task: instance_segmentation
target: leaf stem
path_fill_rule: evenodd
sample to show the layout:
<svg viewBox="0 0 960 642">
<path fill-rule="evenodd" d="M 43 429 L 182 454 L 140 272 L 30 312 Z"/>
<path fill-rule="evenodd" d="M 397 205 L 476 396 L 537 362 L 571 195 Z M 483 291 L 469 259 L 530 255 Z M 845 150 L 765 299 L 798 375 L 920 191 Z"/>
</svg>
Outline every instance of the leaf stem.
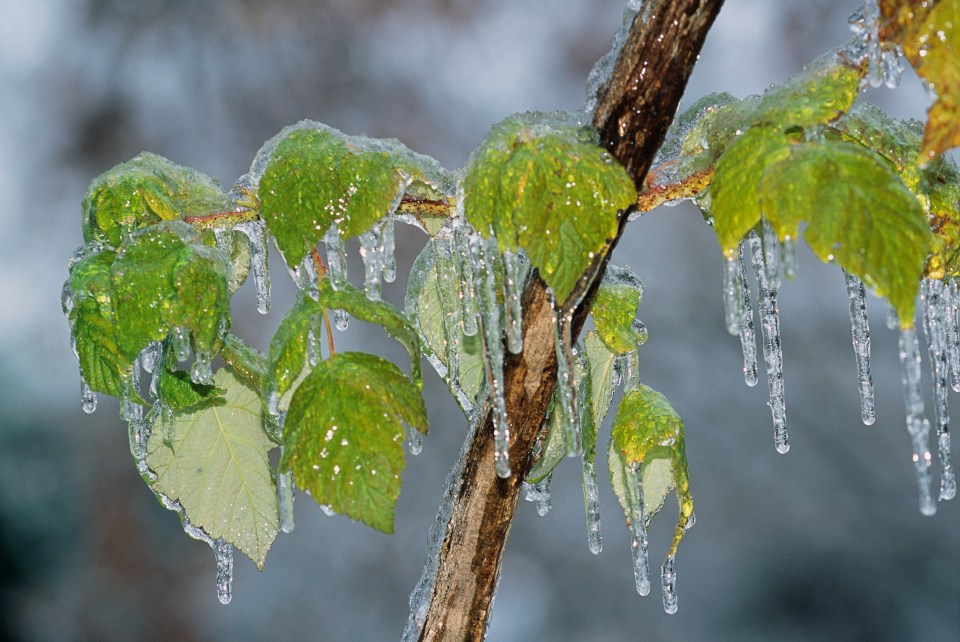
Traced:
<svg viewBox="0 0 960 642">
<path fill-rule="evenodd" d="M 332 357 L 335 353 L 335 345 L 329 316 L 329 312 L 327 308 L 323 308 L 322 316 L 324 321 L 325 329 L 328 341 L 329 357 Z M 312 251 L 313 260 L 317 270 L 318 278 L 322 277 L 327 273 L 327 269 L 320 256 L 318 251 L 315 247 Z"/>
</svg>

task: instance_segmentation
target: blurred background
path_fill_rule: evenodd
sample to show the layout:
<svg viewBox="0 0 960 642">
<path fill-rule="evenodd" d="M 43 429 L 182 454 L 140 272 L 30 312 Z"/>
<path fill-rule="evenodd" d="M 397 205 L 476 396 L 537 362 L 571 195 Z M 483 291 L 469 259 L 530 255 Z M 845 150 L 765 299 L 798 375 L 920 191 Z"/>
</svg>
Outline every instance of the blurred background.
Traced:
<svg viewBox="0 0 960 642">
<path fill-rule="evenodd" d="M 216 600 L 214 554 L 182 533 L 176 515 L 162 509 L 134 471 L 114 399 L 88 417 L 79 408 L 79 380 L 58 298 L 70 253 L 81 243 L 80 200 L 92 177 L 146 149 L 231 183 L 245 171 L 261 143 L 291 122 L 310 117 L 350 133 L 395 138 L 451 168 L 461 167 L 492 124 L 514 111 L 575 109 L 583 102 L 585 78 L 620 24 L 624 0 L 395 0 L 246 0 L 12 0 L 0 23 L 0 289 L 0 638 L 16 640 L 237 639 L 398 640 L 408 614 L 407 599 L 421 572 L 427 535 L 467 424 L 431 370 L 425 386 L 432 429 L 420 457 L 409 457 L 394 536 L 382 535 L 342 517 L 327 517 L 305 496 L 296 506 L 297 530 L 276 540 L 263 573 L 237 555 L 233 602 L 224 608 Z M 775 452 L 764 383 L 751 390 L 742 383 L 739 341 L 723 331 L 720 250 L 696 209 L 683 206 L 652 212 L 630 226 L 615 258 L 639 271 L 647 286 L 640 312 L 651 338 L 641 352 L 641 378 L 667 395 L 684 417 L 698 524 L 684 540 L 677 559 L 679 614 L 664 614 L 658 585 L 644 600 L 634 590 L 627 529 L 612 491 L 602 484 L 603 552 L 595 557 L 587 549 L 578 465 L 565 462 L 554 475 L 552 512 L 540 519 L 531 504 L 521 505 L 509 540 L 489 640 L 770 639 L 956 639 L 960 634 L 960 504 L 945 503 L 933 518 L 920 516 L 903 410 L 895 333 L 885 330 L 881 302 L 870 299 L 878 418 L 872 428 L 861 425 L 844 281 L 838 267 L 821 265 L 803 248 L 799 278 L 784 285 L 780 299 L 791 449 L 784 457 Z M 847 16 L 860 4 L 851 0 L 727 0 L 687 91 L 686 106 L 708 92 L 757 93 L 848 38 Z M 273 313 L 259 317 L 249 283 L 234 299 L 234 329 L 263 349 L 292 297 L 292 286 L 275 255 Z M 870 91 L 867 97 L 899 117 L 922 117 L 928 99 L 910 71 L 899 90 Z M 650 550 L 655 568 L 667 548 L 675 519 L 672 500 L 653 524 Z M 341 348 L 369 347 L 383 335 L 356 323 L 336 340 Z M 408 228 L 398 236 L 400 265 L 409 268 L 425 237 Z M 387 299 L 402 302 L 403 284 L 386 289 Z M 384 342 L 383 354 L 403 359 Z"/>
</svg>

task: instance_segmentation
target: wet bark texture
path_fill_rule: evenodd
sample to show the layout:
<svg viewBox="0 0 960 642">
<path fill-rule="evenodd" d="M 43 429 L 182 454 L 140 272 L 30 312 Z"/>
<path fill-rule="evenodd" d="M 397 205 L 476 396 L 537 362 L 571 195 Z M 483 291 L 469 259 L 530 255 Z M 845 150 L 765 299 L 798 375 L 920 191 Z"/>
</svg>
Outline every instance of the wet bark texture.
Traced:
<svg viewBox="0 0 960 642">
<path fill-rule="evenodd" d="M 513 475 L 506 479 L 497 478 L 494 465 L 494 431 L 492 414 L 488 411 L 463 452 L 457 467 L 459 478 L 453 481 L 445 500 L 453 504 L 442 510 L 443 520 L 429 607 L 420 631 L 419 640 L 478 640 L 483 639 L 499 575 L 503 552 L 520 495 L 522 481 L 532 465 L 530 454 L 556 382 L 557 360 L 555 355 L 552 307 L 543 281 L 535 277 L 528 283 L 523 296 L 523 352 L 517 356 L 505 351 L 505 392 L 507 413 L 511 429 L 510 464 Z M 637 16 L 607 84 L 600 89 L 594 124 L 603 143 L 628 170 L 639 189 L 673 118 L 705 37 L 722 5 L 722 0 L 646 0 Z M 597 277 L 580 280 L 587 292 L 574 314 L 573 337 L 579 334 L 598 283 L 627 219 L 624 212 L 619 233 L 605 254 L 590 269 Z M 581 298 L 575 291 L 572 300 Z"/>
</svg>

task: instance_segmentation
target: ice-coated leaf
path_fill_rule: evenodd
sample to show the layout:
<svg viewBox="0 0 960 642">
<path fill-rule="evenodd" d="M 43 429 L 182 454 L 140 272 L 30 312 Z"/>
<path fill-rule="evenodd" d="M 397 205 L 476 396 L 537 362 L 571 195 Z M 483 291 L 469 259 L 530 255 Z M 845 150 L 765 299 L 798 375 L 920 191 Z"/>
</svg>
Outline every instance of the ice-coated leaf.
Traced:
<svg viewBox="0 0 960 642">
<path fill-rule="evenodd" d="M 621 401 L 613 424 L 612 435 L 615 446 L 622 452 L 628 463 L 644 461 L 647 451 L 656 446 L 664 446 L 671 447 L 683 438 L 683 421 L 666 398 L 662 394 L 640 383 L 637 389 L 626 394 Z"/>
<path fill-rule="evenodd" d="M 642 295 L 642 284 L 634 272 L 628 267 L 610 265 L 598 290 L 591 308 L 591 312 L 598 335 L 610 350 L 620 354 L 634 350 L 643 339 L 634 327 L 634 322 Z"/>
<path fill-rule="evenodd" d="M 595 448 L 597 434 L 609 410 L 615 387 L 615 371 L 618 354 L 608 348 L 596 331 L 588 331 L 585 336 L 583 342 L 588 364 L 589 388 L 588 386 L 589 418 L 592 426 L 585 424 L 582 432 L 583 438 L 583 447 L 585 452 L 592 452 Z"/>
<path fill-rule="evenodd" d="M 921 172 L 920 191 L 926 195 L 929 206 L 929 220 L 933 240 L 924 275 L 933 278 L 955 277 L 960 276 L 960 173 L 952 160 L 946 156 L 942 156 L 929 163 Z"/>
<path fill-rule="evenodd" d="M 227 391 L 223 386 L 216 384 L 208 385 L 193 382 L 189 373 L 179 370 L 169 370 L 163 367 L 157 374 L 157 391 L 164 405 L 175 412 L 181 412 L 205 407 L 223 398 Z"/>
<path fill-rule="evenodd" d="M 284 431 L 284 452 L 280 465 L 280 472 L 292 470 L 298 486 L 310 492 L 316 501 L 384 532 L 393 532 L 394 506 L 399 495 L 403 466 L 404 423 L 421 432 L 427 432 L 427 417 L 420 391 L 396 366 L 377 356 L 364 353 L 343 352 L 319 363 L 295 391 L 287 416 Z"/>
<path fill-rule="evenodd" d="M 734 255 L 742 238 L 761 220 L 759 185 L 765 169 L 771 164 L 788 156 L 790 145 L 787 138 L 778 130 L 768 127 L 754 127 L 745 132 L 731 144 L 719 159 L 711 187 L 712 201 L 711 212 L 719 242 L 724 252 L 729 256 Z"/>
<path fill-rule="evenodd" d="M 315 319 L 326 310 L 342 309 L 358 320 L 380 325 L 388 334 L 399 341 L 407 350 L 411 358 L 412 379 L 419 388 L 422 384 L 420 340 L 415 329 L 402 313 L 387 302 L 369 300 L 362 291 L 348 283 L 342 285 L 335 291 L 327 278 L 318 282 L 318 300 L 302 293 L 281 323 L 270 344 L 264 389 L 281 397 L 293 389 L 307 364 L 311 327 Z"/>
<path fill-rule="evenodd" d="M 880 37 L 884 40 L 892 40 L 902 46 L 904 53 L 917 72 L 936 93 L 936 99 L 928 111 L 921 156 L 926 162 L 960 144 L 960 0 L 941 0 L 937 2 L 920 2 L 901 0 L 882 0 L 879 4 L 881 12 Z"/>
<path fill-rule="evenodd" d="M 172 220 L 184 216 L 210 213 L 228 209 L 227 198 L 215 180 L 195 170 L 178 165 L 156 154 L 142 153 L 129 161 L 116 166 L 93 180 L 83 201 L 83 233 L 86 242 L 98 241 L 117 248 L 126 236 L 138 229 L 165 220 Z"/>
<path fill-rule="evenodd" d="M 436 272 L 435 252 L 432 244 L 428 242 L 412 266 L 405 299 L 405 313 L 414 321 L 430 361 L 439 363 L 446 374 L 448 354 L 443 319 L 443 311 Z M 460 336 L 457 345 L 459 355 L 457 389 L 452 391 L 465 411 L 475 403 L 484 381 L 484 365 L 482 356 L 481 335 L 465 336 L 459 326 Z M 467 404 L 460 399 L 458 393 L 463 393 Z"/>
<path fill-rule="evenodd" d="M 546 433 L 542 439 L 540 456 L 524 480 L 528 483 L 535 484 L 545 479 L 567 455 L 566 441 L 559 413 L 553 400 L 548 412 L 549 422 Z"/>
<path fill-rule="evenodd" d="M 594 144 L 590 136 L 576 125 L 557 117 L 534 114 L 512 116 L 496 125 L 468 162 L 464 183 L 464 210 L 468 221 L 486 237 L 492 232 L 497 238 L 501 252 L 522 249 L 547 285 L 553 289 L 558 302 L 564 302 L 594 259 L 617 234 L 618 212 L 636 201 L 636 193 L 631 179 L 607 151 Z"/>
<path fill-rule="evenodd" d="M 191 522 L 215 539 L 221 538 L 237 547 L 262 568 L 268 551 L 279 529 L 277 495 L 267 454 L 275 445 L 264 432 L 259 395 L 235 377 L 231 371 L 222 369 L 213 376 L 215 386 L 225 389 L 224 401 L 194 411 L 176 414 L 171 427 L 157 425 L 150 435 L 147 451 L 147 465 L 157 475 L 154 485 L 157 491 L 181 502 Z"/>
<path fill-rule="evenodd" d="M 343 135 L 333 129 L 305 127 L 293 129 L 281 139 L 274 150 L 259 185 L 260 211 L 288 265 L 297 266 L 318 243 L 332 224 L 336 223 L 344 240 L 367 230 L 396 207 L 404 186 L 401 162 L 388 152 L 367 150 L 348 143 Z"/>
<path fill-rule="evenodd" d="M 871 149 L 892 163 L 904 184 L 912 189 L 916 189 L 920 180 L 920 172 L 918 167 L 922 135 L 922 125 L 916 121 L 904 122 L 888 116 L 879 108 L 869 103 L 857 101 L 845 115 L 831 125 L 833 129 Z"/>
<path fill-rule="evenodd" d="M 666 447 L 655 447 L 649 451 L 641 469 L 644 499 L 644 515 L 648 520 L 659 511 L 670 491 L 676 487 L 669 451 Z M 611 443 L 608 452 L 608 463 L 611 485 L 628 519 L 630 518 L 630 500 L 636 501 L 636 489 L 629 484 L 626 471 L 626 462 L 617 448 Z"/>
<path fill-rule="evenodd" d="M 822 261 L 836 259 L 845 270 L 859 277 L 880 295 L 888 298 L 906 324 L 912 325 L 915 299 L 925 260 L 931 245 L 931 234 L 919 201 L 901 181 L 890 164 L 876 154 L 859 145 L 842 142 L 819 142 L 793 145 L 787 158 L 768 167 L 760 184 L 761 208 L 780 238 L 797 235 L 801 221 L 808 221 L 803 235 L 814 252 Z"/>
<path fill-rule="evenodd" d="M 196 349 L 208 351 L 214 348 L 226 326 L 229 313 L 229 300 L 227 290 L 226 263 L 216 250 L 199 243 L 199 236 L 186 222 L 170 221 L 151 226 L 136 232 L 122 245 L 112 266 L 112 276 L 117 339 L 121 350 L 131 361 L 150 342 L 163 340 L 174 327 L 181 327 L 191 332 Z"/>
</svg>

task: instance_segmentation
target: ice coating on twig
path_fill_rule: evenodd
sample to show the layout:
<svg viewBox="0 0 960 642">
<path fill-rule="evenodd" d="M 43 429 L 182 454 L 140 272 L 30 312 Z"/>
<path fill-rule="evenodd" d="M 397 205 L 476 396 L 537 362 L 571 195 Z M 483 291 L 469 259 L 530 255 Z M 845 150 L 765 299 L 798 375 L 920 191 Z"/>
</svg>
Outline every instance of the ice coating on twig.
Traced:
<svg viewBox="0 0 960 642">
<path fill-rule="evenodd" d="M 292 471 L 277 474 L 277 483 L 280 529 L 285 533 L 291 533 L 294 529 L 294 504 L 295 488 Z"/>
<path fill-rule="evenodd" d="M 875 410 L 874 389 L 870 364 L 871 346 L 871 341 L 866 302 L 866 291 L 863 282 L 855 275 L 844 271 L 845 278 L 849 301 L 849 310 L 853 345 L 858 369 L 858 383 L 861 406 L 861 415 L 863 423 L 868 426 L 873 424 L 875 420 Z"/>
<path fill-rule="evenodd" d="M 912 457 L 915 466 L 919 493 L 921 514 L 932 515 L 936 512 L 936 504 L 932 498 L 930 489 L 931 477 L 931 454 L 928 447 L 928 440 L 930 425 L 924 414 L 924 403 L 920 388 L 921 370 L 921 358 L 916 329 L 911 327 L 900 331 L 899 338 L 899 355 L 901 364 L 905 403 L 907 428 L 911 439 L 913 452 Z"/>
<path fill-rule="evenodd" d="M 521 353 L 523 344 L 522 325 L 522 306 L 521 297 L 523 289 L 523 267 L 518 253 L 507 251 L 503 253 L 504 285 L 504 302 L 506 325 L 507 346 L 511 353 L 516 354 Z"/>
<path fill-rule="evenodd" d="M 952 499 L 956 493 L 956 481 L 950 457 L 950 444 L 948 390 L 949 367 L 946 347 L 947 303 L 945 283 L 938 279 L 923 279 L 921 283 L 921 299 L 923 315 L 923 329 L 928 346 L 933 384 L 934 413 L 941 473 L 940 500 Z"/>
<path fill-rule="evenodd" d="M 587 97 L 582 110 L 587 120 L 591 120 L 599 101 L 599 93 L 609 78 L 636 16 L 643 4 L 642 0 L 629 0 L 624 12 L 620 27 L 608 52 L 596 62 L 588 75 L 587 82 Z"/>
<path fill-rule="evenodd" d="M 783 377 L 782 355 L 777 298 L 777 290 L 771 286 L 768 280 L 768 271 L 764 264 L 764 253 L 761 240 L 755 232 L 751 231 L 748 240 L 752 255 L 752 262 L 758 286 L 758 301 L 763 339 L 763 351 L 768 380 L 769 400 L 774 426 L 775 445 L 777 452 L 783 454 L 789 451 L 789 443 L 786 422 Z"/>
<path fill-rule="evenodd" d="M 509 459 L 510 430 L 506 410 L 503 367 L 504 360 L 500 321 L 500 308 L 497 298 L 496 283 L 493 259 L 498 252 L 496 238 L 485 240 L 478 233 L 471 236 L 471 254 L 480 314 L 480 331 L 483 337 L 482 349 L 489 399 L 493 411 L 495 460 L 496 472 L 499 477 L 506 478 L 511 474 Z"/>
<path fill-rule="evenodd" d="M 269 277 L 267 237 L 265 231 L 265 224 L 261 219 L 241 222 L 233 226 L 234 230 L 242 232 L 248 238 L 251 251 L 251 267 L 256 291 L 257 309 L 259 313 L 265 314 L 269 311 L 271 286 Z"/>
<path fill-rule="evenodd" d="M 554 410 L 560 412 L 560 419 L 565 438 L 567 456 L 576 456 L 581 454 L 582 450 L 580 419 L 580 413 L 577 402 L 578 389 L 574 366 L 574 358 L 571 333 L 572 320 L 572 310 L 558 309 L 554 301 L 553 318 L 555 348 L 558 364 L 556 389 L 558 403 Z"/>
<path fill-rule="evenodd" d="M 215 554 L 217 567 L 216 581 L 218 598 L 221 604 L 229 604 L 232 598 L 233 564 L 233 546 L 222 539 L 218 537 L 213 544 L 213 549 Z"/>
<path fill-rule="evenodd" d="M 599 554 L 602 549 L 602 538 L 600 508 L 599 489 L 595 461 L 584 456 L 582 463 L 582 485 L 584 497 L 588 542 L 589 551 L 594 554 Z"/>
<path fill-rule="evenodd" d="M 676 614 L 678 607 L 678 601 L 675 586 L 676 582 L 675 561 L 675 556 L 671 554 L 666 556 L 661 568 L 662 594 L 664 610 L 668 614 Z"/>
<path fill-rule="evenodd" d="M 530 502 L 535 503 L 537 512 L 540 517 L 545 516 L 552 508 L 550 486 L 552 475 L 546 475 L 541 481 L 534 483 L 523 482 L 522 487 L 524 500 Z"/>
</svg>

